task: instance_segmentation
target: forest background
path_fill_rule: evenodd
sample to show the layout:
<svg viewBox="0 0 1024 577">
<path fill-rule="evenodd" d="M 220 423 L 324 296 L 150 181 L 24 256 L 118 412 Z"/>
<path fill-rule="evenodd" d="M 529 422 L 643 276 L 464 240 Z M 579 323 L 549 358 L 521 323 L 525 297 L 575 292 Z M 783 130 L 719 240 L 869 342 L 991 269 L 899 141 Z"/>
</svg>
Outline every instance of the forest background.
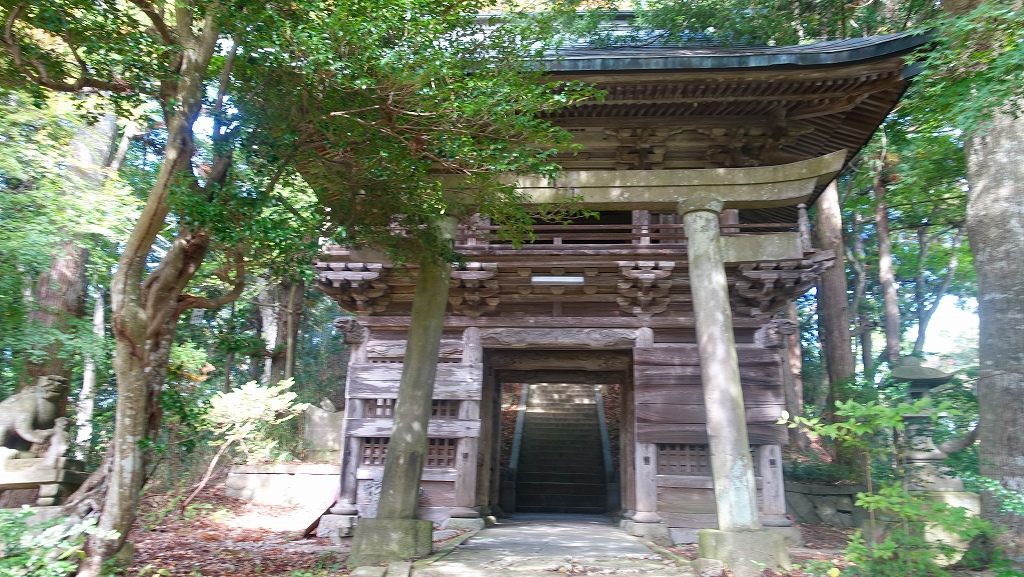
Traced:
<svg viewBox="0 0 1024 577">
<path fill-rule="evenodd" d="M 533 117 L 536 112 L 596 96 L 585 87 L 544 84 L 535 64 L 561 43 L 585 37 L 596 43 L 792 44 L 930 28 L 935 35 L 920 75 L 906 97 L 814 216 L 820 247 L 838 248 L 846 263 L 786 313 L 799 321 L 805 414 L 828 417 L 835 400 L 898 401 L 902 392 L 886 375 L 901 355 L 927 356 L 930 323 L 944 297 L 969 310 L 979 300 L 979 272 L 987 271 L 989 293 L 1001 282 L 1018 298 L 1021 288 L 991 271 L 1017 271 L 1020 257 L 992 256 L 993 245 L 1008 253 L 1024 246 L 1012 169 L 984 167 L 1002 149 L 1019 172 L 1024 20 L 1017 4 L 1002 1 L 941 6 L 917 0 L 882 2 L 648 2 L 635 8 L 634 33 L 607 34 L 600 10 L 580 14 L 570 5 L 507 8 L 499 26 L 474 17 L 494 7 L 474 2 L 228 4 L 220 2 L 151 3 L 145 0 L 96 4 L 62 0 L 38 6 L 4 0 L 0 69 L 0 398 L 30 384 L 38 375 L 63 374 L 72 384 L 66 408 L 75 423 L 73 451 L 111 483 L 136 495 L 145 482 L 176 491 L 193 484 L 212 453 L 203 413 L 214 394 L 253 379 L 267 386 L 292 377 L 299 402 L 342 401 L 346 347 L 331 322 L 339 310 L 314 287 L 311 263 L 324 240 L 382 244 L 396 260 L 448 257 L 429 224 L 442 213 L 459 215 L 460 207 L 442 196 L 427 172 L 438 164 L 482 182 L 477 204 L 513 237 L 527 238 L 529 221 L 513 192 L 487 177 L 497 172 L 552 173 L 551 152 L 568 144 L 568 136 Z M 977 405 L 986 370 L 1020 377 L 1021 331 L 1005 330 L 982 314 L 981 342 L 998 339 L 1010 368 L 986 367 L 971 343 L 930 359 L 958 369 L 959 384 L 946 393 L 961 415 L 945 423 L 949 437 L 967 434 L 981 419 L 1010 425 L 1021 382 L 990 383 L 991 401 Z M 985 438 L 958 456 L 957 466 L 1020 490 L 1021 470 L 985 470 Z M 283 424 L 268 459 L 298 455 L 297 436 Z M 993 509 L 987 515 L 1013 528 L 1008 538 L 1023 550 L 1024 523 Z M 406 215 L 402 225 L 424 233 L 399 240 L 388 232 L 394 214 Z M 840 475 L 828 463 L 801 463 L 802 474 Z M 132 471 L 110 470 L 114 450 L 140 465 Z M 985 195 L 980 183 L 995 171 L 1002 196 Z M 106 514 L 108 528 L 124 529 L 133 513 Z M 139 447 L 117 442 L 117 429 L 147 440 Z M 999 448 L 1003 455 L 1021 455 L 1021 446 Z M 153 346 L 140 362 L 131 351 Z M 96 545 L 97 560 L 113 551 Z M 973 230 L 968 200 L 976 203 Z"/>
</svg>

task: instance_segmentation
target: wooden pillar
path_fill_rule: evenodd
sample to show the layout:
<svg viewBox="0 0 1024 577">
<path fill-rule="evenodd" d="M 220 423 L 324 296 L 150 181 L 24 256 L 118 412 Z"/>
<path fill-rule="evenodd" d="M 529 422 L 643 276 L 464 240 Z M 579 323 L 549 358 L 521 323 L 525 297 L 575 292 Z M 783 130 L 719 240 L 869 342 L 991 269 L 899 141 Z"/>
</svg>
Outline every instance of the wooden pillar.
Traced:
<svg viewBox="0 0 1024 577">
<path fill-rule="evenodd" d="M 455 506 L 450 513 L 451 517 L 470 518 L 479 516 L 479 512 L 474 508 L 477 503 L 478 459 L 479 445 L 482 439 L 475 437 L 465 437 L 458 440 L 457 447 L 457 471 L 455 485 Z M 475 327 L 468 327 L 463 334 L 463 348 L 462 365 L 479 365 L 482 361 L 482 347 L 480 342 L 479 329 Z M 459 404 L 458 418 L 464 420 L 479 420 L 481 415 L 481 401 L 462 399 Z M 477 384 L 482 390 L 483 382 Z M 483 426 L 480 433 L 483 434 Z"/>
<path fill-rule="evenodd" d="M 774 515 L 781 516 L 786 514 L 785 494 L 780 445 L 762 445 L 757 448 L 756 454 L 762 479 L 762 514 L 767 515 Z"/>
<path fill-rule="evenodd" d="M 679 201 L 678 212 L 682 216 L 687 237 L 688 264 L 700 360 L 712 473 L 719 529 L 727 532 L 760 530 L 753 465 L 750 453 L 738 363 L 734 340 L 727 278 L 720 244 L 719 215 L 723 208 L 723 202 L 712 198 L 697 197 Z"/>
<path fill-rule="evenodd" d="M 455 484 L 455 506 L 450 513 L 451 517 L 468 518 L 479 517 L 479 512 L 473 508 L 476 504 L 477 482 L 477 456 L 479 448 L 479 439 L 475 437 L 465 437 L 459 439 L 457 443 L 457 470 Z M 460 402 L 459 419 L 465 419 L 478 420 L 480 415 L 480 401 L 471 400 L 464 400 Z"/>
<path fill-rule="evenodd" d="M 641 523 L 657 523 L 663 521 L 657 512 L 657 445 L 653 443 L 637 443 L 635 458 L 635 502 L 636 512 L 633 516 L 633 521 Z"/>
<path fill-rule="evenodd" d="M 351 390 L 347 382 L 346 390 L 345 417 L 342 424 L 339 495 L 336 503 L 331 509 L 331 514 L 350 515 L 357 514 L 356 500 L 358 483 L 357 472 L 361 458 L 361 438 L 349 436 L 349 427 L 352 420 L 365 417 L 365 399 L 350 398 L 347 392 Z M 367 363 L 367 346 L 369 339 L 369 335 L 365 334 L 361 341 L 353 344 L 350 350 L 349 365 Z"/>
</svg>

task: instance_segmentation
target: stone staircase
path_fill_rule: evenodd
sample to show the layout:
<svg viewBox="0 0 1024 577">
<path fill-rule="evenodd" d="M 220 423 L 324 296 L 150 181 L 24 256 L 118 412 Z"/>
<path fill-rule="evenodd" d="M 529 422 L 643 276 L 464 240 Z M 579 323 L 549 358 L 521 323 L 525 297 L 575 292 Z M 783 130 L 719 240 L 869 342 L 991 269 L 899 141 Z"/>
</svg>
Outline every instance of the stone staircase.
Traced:
<svg viewBox="0 0 1024 577">
<path fill-rule="evenodd" d="M 598 415 L 593 385 L 534 384 L 530 386 L 524 424 L 516 487 L 516 510 L 520 512 L 537 512 L 598 514 L 607 512 L 607 491 Z"/>
</svg>

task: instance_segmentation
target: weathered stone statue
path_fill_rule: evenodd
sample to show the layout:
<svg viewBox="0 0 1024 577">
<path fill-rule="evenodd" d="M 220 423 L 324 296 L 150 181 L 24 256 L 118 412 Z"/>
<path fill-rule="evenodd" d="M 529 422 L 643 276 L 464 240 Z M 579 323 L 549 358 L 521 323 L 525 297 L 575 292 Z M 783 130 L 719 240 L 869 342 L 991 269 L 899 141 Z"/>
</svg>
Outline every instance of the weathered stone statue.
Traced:
<svg viewBox="0 0 1024 577">
<path fill-rule="evenodd" d="M 0 404 L 0 501 L 11 502 L 33 503 L 41 508 L 56 505 L 82 483 L 84 478 L 83 463 L 64 458 L 69 443 L 68 419 L 59 415 L 60 400 L 67 394 L 68 384 L 64 377 L 50 375 L 40 377 L 35 385 L 11 396 Z"/>
<path fill-rule="evenodd" d="M 20 452 L 31 450 L 31 444 L 41 445 L 51 438 L 57 429 L 58 406 L 61 398 L 67 395 L 68 383 L 64 377 L 49 375 L 40 377 L 34 387 L 18 392 L 0 403 L 0 445 L 7 449 Z"/>
</svg>

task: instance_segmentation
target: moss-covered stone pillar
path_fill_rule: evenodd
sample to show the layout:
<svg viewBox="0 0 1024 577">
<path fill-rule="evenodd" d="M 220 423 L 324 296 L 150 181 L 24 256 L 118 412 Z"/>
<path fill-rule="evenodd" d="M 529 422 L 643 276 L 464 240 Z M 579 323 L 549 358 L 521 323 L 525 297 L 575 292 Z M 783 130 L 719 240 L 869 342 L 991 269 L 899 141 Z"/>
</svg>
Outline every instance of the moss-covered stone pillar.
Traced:
<svg viewBox="0 0 1024 577">
<path fill-rule="evenodd" d="M 720 244 L 719 216 L 724 204 L 716 199 L 698 197 L 680 201 L 678 211 L 682 217 L 687 237 L 688 263 L 701 368 L 701 373 L 719 529 L 725 531 L 752 531 L 761 529 L 758 514 L 753 464 L 750 453 L 737 357 L 734 340 L 727 279 Z"/>
<path fill-rule="evenodd" d="M 407 346 L 394 414 L 394 424 L 388 445 L 379 503 L 376 518 L 360 520 L 356 527 L 349 564 L 360 565 L 373 565 L 430 554 L 432 544 L 432 525 L 430 521 L 416 519 L 420 482 L 428 444 L 427 433 L 440 346 L 444 325 L 451 271 L 450 263 L 427 257 L 420 262 L 407 339 Z M 444 223 L 450 237 L 454 235 L 455 221 L 446 219 Z"/>
<path fill-rule="evenodd" d="M 720 243 L 719 215 L 723 207 L 722 201 L 712 198 L 696 197 L 680 201 L 678 207 L 687 235 L 688 266 L 698 345 L 718 526 L 718 530 L 703 530 L 699 533 L 698 556 L 723 560 L 737 576 L 760 575 L 763 568 L 789 568 L 789 559 L 782 536 L 762 530 L 758 512 L 753 463 L 750 453 L 738 363 L 734 339 L 727 278 Z"/>
</svg>

